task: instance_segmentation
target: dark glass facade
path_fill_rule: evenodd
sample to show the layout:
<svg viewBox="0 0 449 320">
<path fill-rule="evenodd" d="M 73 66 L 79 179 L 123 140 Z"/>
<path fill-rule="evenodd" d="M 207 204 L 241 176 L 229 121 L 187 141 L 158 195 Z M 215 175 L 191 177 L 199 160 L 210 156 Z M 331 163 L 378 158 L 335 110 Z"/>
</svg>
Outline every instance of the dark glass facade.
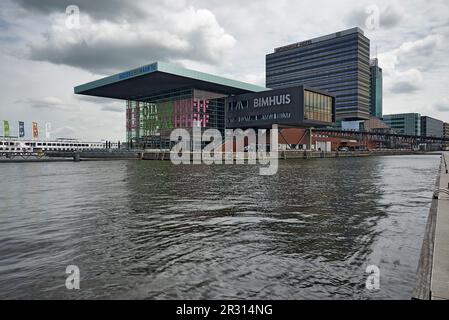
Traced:
<svg viewBox="0 0 449 320">
<path fill-rule="evenodd" d="M 426 116 L 422 116 L 421 119 L 421 134 L 422 136 L 431 137 L 443 137 L 443 121 L 430 117 Z"/>
<path fill-rule="evenodd" d="M 355 28 L 275 49 L 275 52 L 266 55 L 266 87 L 274 89 L 304 84 L 334 94 L 336 98 L 336 114 L 337 120 L 347 119 L 345 120 L 369 119 L 370 109 L 370 42 L 359 28 Z"/>
</svg>

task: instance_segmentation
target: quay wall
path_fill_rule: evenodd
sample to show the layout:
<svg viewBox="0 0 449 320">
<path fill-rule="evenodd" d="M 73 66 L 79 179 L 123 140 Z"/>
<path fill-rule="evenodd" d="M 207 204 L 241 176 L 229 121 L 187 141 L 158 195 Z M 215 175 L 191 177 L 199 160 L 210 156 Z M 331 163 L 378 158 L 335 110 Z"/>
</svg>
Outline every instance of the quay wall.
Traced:
<svg viewBox="0 0 449 320">
<path fill-rule="evenodd" d="M 417 280 L 412 299 L 427 300 L 449 300 L 449 175 L 448 171 L 449 167 L 449 152 L 443 152 L 437 177 L 430 210 L 424 236 L 417 272 Z"/>
</svg>

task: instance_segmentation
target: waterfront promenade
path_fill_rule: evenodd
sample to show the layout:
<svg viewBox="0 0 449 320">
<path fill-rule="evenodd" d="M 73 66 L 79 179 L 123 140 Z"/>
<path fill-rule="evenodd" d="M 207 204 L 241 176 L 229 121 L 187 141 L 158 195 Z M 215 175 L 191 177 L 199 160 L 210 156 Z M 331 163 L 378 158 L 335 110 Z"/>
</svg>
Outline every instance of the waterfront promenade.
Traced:
<svg viewBox="0 0 449 320">
<path fill-rule="evenodd" d="M 448 170 L 449 152 L 443 152 L 440 170 L 439 185 L 437 198 L 435 238 L 433 264 L 431 286 L 431 299 L 440 299 L 449 300 L 449 196 L 448 192 L 449 184 L 449 175 Z"/>
<path fill-rule="evenodd" d="M 449 167 L 449 152 L 443 152 L 431 207 L 424 237 L 421 255 L 418 270 L 418 279 L 413 298 L 424 300 L 449 300 L 449 175 L 448 171 Z"/>
</svg>

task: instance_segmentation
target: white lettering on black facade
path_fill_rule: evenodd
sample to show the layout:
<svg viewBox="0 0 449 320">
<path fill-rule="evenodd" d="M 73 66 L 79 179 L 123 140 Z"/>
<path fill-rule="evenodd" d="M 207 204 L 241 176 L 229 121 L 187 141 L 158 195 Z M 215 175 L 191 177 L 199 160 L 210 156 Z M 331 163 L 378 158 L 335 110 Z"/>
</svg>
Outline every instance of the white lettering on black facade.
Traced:
<svg viewBox="0 0 449 320">
<path fill-rule="evenodd" d="M 279 95 L 266 97 L 256 98 L 253 100 L 253 104 L 254 108 L 265 107 L 277 106 L 282 105 L 286 105 L 290 104 L 291 100 L 291 98 L 290 94 L 282 94 L 284 95 Z"/>
</svg>

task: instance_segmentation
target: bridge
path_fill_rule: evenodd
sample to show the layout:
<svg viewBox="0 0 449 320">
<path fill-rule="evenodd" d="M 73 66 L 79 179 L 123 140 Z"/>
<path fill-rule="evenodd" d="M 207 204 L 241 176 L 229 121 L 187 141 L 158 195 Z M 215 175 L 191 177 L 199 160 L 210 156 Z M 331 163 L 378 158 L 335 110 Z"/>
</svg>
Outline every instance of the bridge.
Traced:
<svg viewBox="0 0 449 320">
<path fill-rule="evenodd" d="M 400 144 L 416 144 L 416 145 L 425 143 L 428 144 L 440 144 L 449 143 L 449 137 L 438 137 L 420 136 L 400 134 L 390 132 L 368 131 L 343 130 L 328 128 L 313 129 L 313 133 L 318 134 L 325 135 L 329 137 L 352 139 L 363 141 L 373 141 L 387 143 L 392 143 L 393 145 Z"/>
</svg>

